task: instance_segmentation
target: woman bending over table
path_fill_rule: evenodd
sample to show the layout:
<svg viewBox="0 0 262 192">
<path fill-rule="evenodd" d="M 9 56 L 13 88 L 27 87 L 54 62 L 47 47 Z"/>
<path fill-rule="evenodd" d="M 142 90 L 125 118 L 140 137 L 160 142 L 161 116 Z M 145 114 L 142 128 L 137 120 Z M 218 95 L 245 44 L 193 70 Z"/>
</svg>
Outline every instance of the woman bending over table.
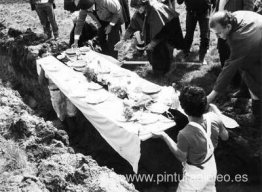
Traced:
<svg viewBox="0 0 262 192">
<path fill-rule="evenodd" d="M 156 74 L 162 75 L 168 72 L 173 58 L 173 48 L 183 49 L 183 37 L 178 15 L 178 14 L 173 8 L 166 5 L 156 0 L 131 0 L 131 6 L 137 9 L 131 20 L 130 24 L 127 29 L 124 36 L 123 40 L 120 41 L 121 43 L 116 44 L 115 48 L 117 49 L 121 46 L 123 42 L 131 37 L 136 31 L 140 31 L 143 39 L 146 45 L 145 49 L 146 49 L 149 62 L 152 65 L 153 71 Z"/>
</svg>

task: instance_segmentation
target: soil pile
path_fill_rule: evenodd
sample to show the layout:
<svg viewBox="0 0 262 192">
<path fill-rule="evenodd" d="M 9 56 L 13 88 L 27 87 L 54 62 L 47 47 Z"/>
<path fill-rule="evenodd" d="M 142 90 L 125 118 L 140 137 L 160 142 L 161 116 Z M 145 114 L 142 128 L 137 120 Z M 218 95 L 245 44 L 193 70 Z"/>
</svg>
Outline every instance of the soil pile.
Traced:
<svg viewBox="0 0 262 192">
<path fill-rule="evenodd" d="M 69 147 L 69 139 L 66 132 L 56 128 L 52 122 L 46 121 L 42 118 L 37 117 L 34 113 L 28 106 L 24 104 L 17 92 L 12 90 L 1 82 L 0 85 L 0 123 L 1 127 L 0 146 L 0 168 L 1 172 L 0 179 L 0 191 L 30 191 L 34 192 L 39 191 L 108 191 L 135 191 L 134 186 L 128 183 L 123 176 L 118 175 L 106 167 L 99 167 L 97 163 L 89 156 L 85 156 L 81 154 L 75 154 L 73 149 Z"/>
</svg>

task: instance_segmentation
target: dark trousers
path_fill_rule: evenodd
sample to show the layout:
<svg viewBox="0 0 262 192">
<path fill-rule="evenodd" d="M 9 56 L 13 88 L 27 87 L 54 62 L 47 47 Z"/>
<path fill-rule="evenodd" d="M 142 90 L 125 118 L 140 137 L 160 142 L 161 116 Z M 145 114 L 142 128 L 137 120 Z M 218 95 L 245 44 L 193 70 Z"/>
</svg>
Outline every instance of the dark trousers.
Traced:
<svg viewBox="0 0 262 192">
<path fill-rule="evenodd" d="M 172 62 L 173 58 L 173 50 L 174 48 L 178 49 L 182 49 L 184 48 L 182 31 L 178 17 L 175 17 L 163 27 L 163 29 L 154 37 L 161 42 L 157 44 L 157 46 L 151 51 L 147 51 L 147 53 L 148 59 L 151 65 L 152 65 L 153 71 L 165 73 L 169 71 L 171 62 Z"/>
<path fill-rule="evenodd" d="M 185 52 L 189 52 L 193 41 L 194 36 L 194 32 L 196 27 L 197 22 L 199 23 L 200 31 L 200 53 L 205 54 L 207 51 L 209 47 L 210 32 L 209 23 L 209 11 L 207 11 L 203 13 L 199 13 L 191 11 L 187 11 L 186 22 L 186 26 L 185 45 Z"/>
<path fill-rule="evenodd" d="M 150 63 L 154 72 L 159 72 L 166 73 L 169 71 L 171 62 L 173 58 L 173 47 L 168 44 L 168 43 L 164 41 L 157 44 L 152 51 L 147 51 L 147 56 Z"/>
<path fill-rule="evenodd" d="M 51 27 L 50 29 L 50 24 L 51 24 L 53 32 L 53 33 L 56 37 L 58 34 L 58 27 L 55 18 L 55 16 L 53 8 L 53 4 L 51 3 L 44 3 L 40 4 L 36 4 L 36 11 L 37 13 L 44 30 L 44 33 L 48 35 L 48 37 L 50 37 L 52 36 Z"/>
<path fill-rule="evenodd" d="M 111 32 L 107 35 L 105 33 L 105 29 L 109 24 L 109 22 L 100 21 L 102 26 L 101 26 L 98 32 L 98 38 L 99 44 L 100 44 L 102 49 L 102 53 L 109 55 L 117 59 L 118 57 L 118 51 L 114 51 L 114 46 L 116 43 L 120 41 L 120 36 L 121 26 L 119 23 L 112 27 L 112 28 Z"/>
</svg>

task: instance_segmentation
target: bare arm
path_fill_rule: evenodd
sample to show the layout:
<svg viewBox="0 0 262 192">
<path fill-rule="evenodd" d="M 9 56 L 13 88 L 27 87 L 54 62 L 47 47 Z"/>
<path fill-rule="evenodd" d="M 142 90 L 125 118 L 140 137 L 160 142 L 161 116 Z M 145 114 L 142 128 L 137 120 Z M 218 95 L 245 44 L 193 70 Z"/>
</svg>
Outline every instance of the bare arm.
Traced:
<svg viewBox="0 0 262 192">
<path fill-rule="evenodd" d="M 182 162 L 185 162 L 187 157 L 187 153 L 183 152 L 177 147 L 177 143 L 172 140 L 165 132 L 161 132 L 159 133 L 154 133 L 152 134 L 156 137 L 159 137 L 163 139 L 168 146 L 171 151 L 176 157 L 176 158 Z"/>
<path fill-rule="evenodd" d="M 229 136 L 229 134 L 227 130 L 223 124 L 221 118 L 222 120 L 222 115 L 221 111 L 217 108 L 217 106 L 213 104 L 209 104 L 210 110 L 211 111 L 216 114 L 221 121 L 221 126 L 219 128 L 219 135 L 222 140 L 228 140 Z"/>
</svg>

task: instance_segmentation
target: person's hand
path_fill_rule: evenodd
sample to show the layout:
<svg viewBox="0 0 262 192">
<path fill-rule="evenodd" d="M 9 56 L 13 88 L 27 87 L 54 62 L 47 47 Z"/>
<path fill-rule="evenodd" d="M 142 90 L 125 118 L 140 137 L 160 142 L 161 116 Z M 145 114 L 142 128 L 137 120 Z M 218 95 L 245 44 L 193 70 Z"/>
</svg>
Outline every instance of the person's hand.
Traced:
<svg viewBox="0 0 262 192">
<path fill-rule="evenodd" d="M 155 138 L 163 138 L 165 134 L 165 132 L 161 131 L 163 132 L 150 132 L 152 133 L 152 137 Z"/>
<path fill-rule="evenodd" d="M 146 45 L 145 49 L 148 51 L 152 51 L 157 44 L 155 41 L 151 41 L 150 43 Z"/>
<path fill-rule="evenodd" d="M 109 24 L 105 29 L 105 34 L 107 35 L 111 32 L 112 28 L 113 27 Z"/>
<path fill-rule="evenodd" d="M 73 48 L 78 48 L 78 40 L 75 40 L 73 44 L 70 46 Z"/>
</svg>

